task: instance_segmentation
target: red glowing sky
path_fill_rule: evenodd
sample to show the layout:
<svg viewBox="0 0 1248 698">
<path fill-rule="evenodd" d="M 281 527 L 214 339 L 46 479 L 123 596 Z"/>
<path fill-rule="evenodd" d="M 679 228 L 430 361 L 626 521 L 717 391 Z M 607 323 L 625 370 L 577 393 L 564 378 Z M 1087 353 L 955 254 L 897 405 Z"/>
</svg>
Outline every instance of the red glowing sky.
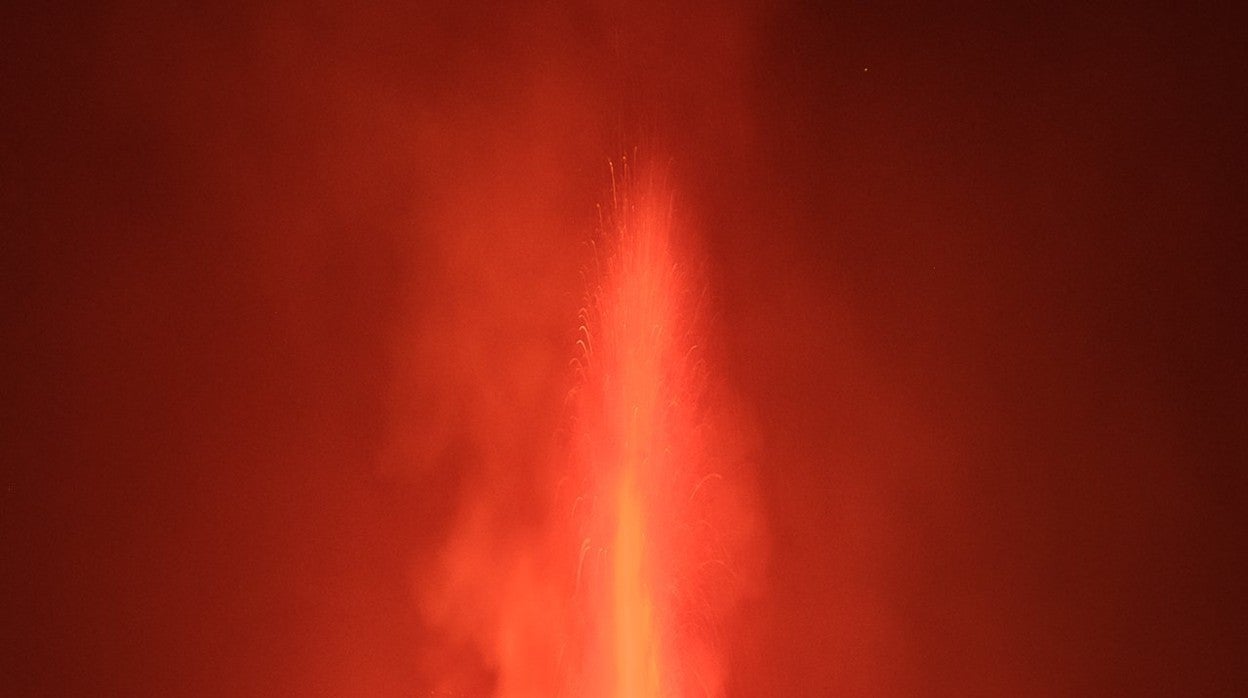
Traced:
<svg viewBox="0 0 1248 698">
<path fill-rule="evenodd" d="M 1248 380 L 1243 354 L 1245 57 L 1234 18 L 1177 9 L 848 7 L 817 12 L 787 4 L 715 3 L 679 10 L 648 3 L 374 3 L 181 6 L 126 1 L 96 8 L 14 11 L 4 40 L 5 386 L 3 521 L 5 654 L 0 682 L 13 695 L 431 695 L 449 685 L 462 696 L 489 695 L 498 677 L 470 594 L 490 595 L 491 558 L 458 568 L 468 607 L 429 610 L 429 589 L 447 582 L 438 561 L 477 520 L 498 551 L 516 550 L 542 512 L 541 491 L 562 421 L 597 210 L 610 196 L 607 161 L 640 146 L 667 164 L 682 222 L 696 237 L 713 308 L 706 353 L 736 405 L 766 538 L 757 593 L 742 601 L 722 641 L 727 696 L 1244 694 L 1243 483 Z M 512 605 L 543 619 L 533 598 Z"/>
</svg>

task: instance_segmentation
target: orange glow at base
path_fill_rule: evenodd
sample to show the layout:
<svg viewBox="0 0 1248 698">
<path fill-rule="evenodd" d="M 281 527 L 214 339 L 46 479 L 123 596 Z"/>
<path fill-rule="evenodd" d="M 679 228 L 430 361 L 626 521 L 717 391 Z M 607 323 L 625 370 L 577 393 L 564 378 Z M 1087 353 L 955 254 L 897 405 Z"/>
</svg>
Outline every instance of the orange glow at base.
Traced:
<svg viewBox="0 0 1248 698">
<path fill-rule="evenodd" d="M 614 644 L 615 648 L 615 689 L 612 696 L 660 696 L 657 660 L 658 643 L 654 633 L 653 610 L 647 585 L 643 583 L 645 547 L 644 521 L 640 499 L 633 476 L 627 472 L 618 485 L 619 493 L 612 556 L 613 576 L 612 580 Z M 637 464 L 625 463 L 625 470 L 631 470 Z"/>
</svg>

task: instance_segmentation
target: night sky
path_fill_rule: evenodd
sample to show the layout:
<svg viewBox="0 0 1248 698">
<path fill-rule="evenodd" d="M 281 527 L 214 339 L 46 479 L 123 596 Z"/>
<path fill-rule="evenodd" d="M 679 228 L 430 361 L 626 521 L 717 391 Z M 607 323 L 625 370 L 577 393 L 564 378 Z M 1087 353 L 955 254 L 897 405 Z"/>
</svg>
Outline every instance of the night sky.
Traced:
<svg viewBox="0 0 1248 698">
<path fill-rule="evenodd" d="M 491 662 L 466 625 L 433 617 L 426 600 L 443 552 L 475 501 L 492 508 L 502 545 L 531 519 L 566 397 L 589 246 L 611 187 L 610 160 L 647 157 L 670 168 L 675 206 L 697 240 L 714 310 L 708 351 L 720 383 L 738 399 L 766 541 L 754 552 L 761 572 L 723 637 L 729 696 L 1246 695 L 1245 549 L 1248 451 L 1247 61 L 1242 16 L 1179 4 L 844 4 L 694 3 L 688 8 L 618 3 L 103 3 L 96 7 L 6 8 L 3 48 L 3 349 L 3 692 L 10 695 L 490 696 Z"/>
</svg>

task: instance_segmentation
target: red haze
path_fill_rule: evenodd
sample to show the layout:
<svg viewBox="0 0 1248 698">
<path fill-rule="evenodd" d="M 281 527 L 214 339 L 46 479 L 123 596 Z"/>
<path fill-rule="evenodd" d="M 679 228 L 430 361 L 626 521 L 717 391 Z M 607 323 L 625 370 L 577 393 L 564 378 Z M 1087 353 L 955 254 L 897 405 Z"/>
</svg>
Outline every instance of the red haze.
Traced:
<svg viewBox="0 0 1248 698">
<path fill-rule="evenodd" d="M 730 395 L 767 540 L 741 563 L 758 565 L 754 593 L 740 594 L 717 639 L 725 696 L 1244 694 L 1243 519 L 1247 379 L 1244 348 L 1244 57 L 1236 17 L 1164 8 L 872 6 L 813 11 L 787 4 L 530 3 L 120 4 L 9 10 L 3 51 L 5 380 L 3 516 L 4 686 L 8 695 L 490 695 L 501 685 L 500 658 L 540 666 L 551 646 L 497 637 L 498 627 L 542 627 L 562 599 L 542 583 L 491 584 L 501 574 L 541 582 L 542 488 L 561 446 L 589 247 L 609 195 L 607 161 L 639 147 L 664 161 L 711 298 L 707 359 Z M 477 555 L 448 567 L 449 549 Z"/>
</svg>

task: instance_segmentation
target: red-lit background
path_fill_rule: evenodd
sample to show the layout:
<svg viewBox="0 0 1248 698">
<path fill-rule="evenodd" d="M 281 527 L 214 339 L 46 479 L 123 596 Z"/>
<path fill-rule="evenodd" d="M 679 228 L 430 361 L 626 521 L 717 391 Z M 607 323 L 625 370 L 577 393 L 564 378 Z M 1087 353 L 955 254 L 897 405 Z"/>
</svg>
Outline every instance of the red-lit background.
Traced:
<svg viewBox="0 0 1248 698">
<path fill-rule="evenodd" d="M 500 537 L 528 518 L 566 398 L 588 247 L 609 189 L 608 161 L 641 146 L 669 164 L 678 206 L 701 246 L 715 310 L 711 341 L 719 378 L 741 401 L 766 534 L 762 578 L 724 638 L 728 696 L 1245 694 L 1244 524 L 1248 365 L 1244 352 L 1245 98 L 1243 33 L 1234 17 L 1181 8 L 849 6 L 817 12 L 788 4 L 714 4 L 678 10 L 647 3 L 508 4 L 451 2 L 169 6 L 119 3 L 97 8 L 6 12 L 4 59 L 4 261 L 3 692 L 9 695 L 489 695 L 494 678 L 468 627 L 436 622 L 424 601 L 470 502 L 487 502 Z"/>
</svg>

